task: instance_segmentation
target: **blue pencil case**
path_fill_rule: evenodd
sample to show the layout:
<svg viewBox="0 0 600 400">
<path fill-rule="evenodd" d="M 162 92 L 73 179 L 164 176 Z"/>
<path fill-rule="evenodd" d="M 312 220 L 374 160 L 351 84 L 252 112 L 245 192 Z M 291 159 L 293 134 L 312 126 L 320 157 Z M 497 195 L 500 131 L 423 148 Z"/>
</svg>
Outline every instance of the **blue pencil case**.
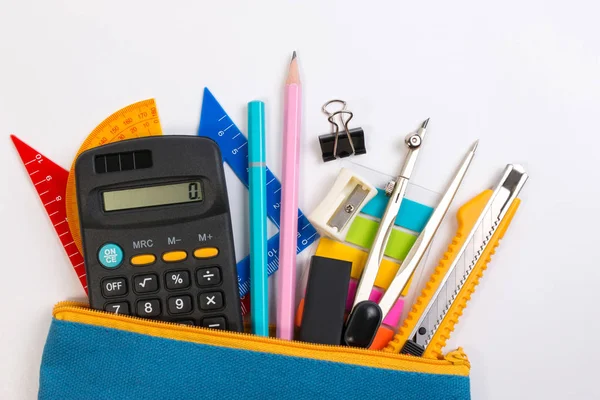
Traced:
<svg viewBox="0 0 600 400">
<path fill-rule="evenodd" d="M 352 399 L 455 400 L 470 399 L 469 362 L 461 349 L 449 353 L 442 359 L 436 360 L 341 346 L 320 345 L 182 325 L 113 314 L 90 309 L 84 304 L 66 302 L 56 304 L 41 363 L 39 399 L 232 399 Z"/>
</svg>

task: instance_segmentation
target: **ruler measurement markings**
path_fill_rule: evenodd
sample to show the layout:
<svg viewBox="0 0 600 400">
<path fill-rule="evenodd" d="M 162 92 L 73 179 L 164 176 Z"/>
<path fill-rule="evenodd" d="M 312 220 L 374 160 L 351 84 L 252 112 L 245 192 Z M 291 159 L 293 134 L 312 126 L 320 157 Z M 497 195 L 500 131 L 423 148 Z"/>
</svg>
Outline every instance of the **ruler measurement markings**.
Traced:
<svg viewBox="0 0 600 400">
<path fill-rule="evenodd" d="M 116 126 L 120 126 L 119 125 L 120 120 L 119 115 L 121 115 L 127 119 L 125 113 L 135 110 L 135 107 L 128 106 L 124 108 L 118 112 L 108 117 L 108 118 L 95 128 L 91 135 L 85 140 L 84 144 L 88 145 L 87 147 L 98 147 L 96 146 L 90 146 L 88 142 L 94 141 L 92 135 L 100 133 L 108 126 L 111 127 L 111 122 L 117 122 Z M 156 118 L 156 112 L 149 111 L 153 117 L 142 120 L 133 125 L 125 126 L 127 128 L 135 125 L 140 122 L 144 122 Z M 138 109 L 139 111 L 142 106 L 148 106 L 148 104 L 153 104 L 153 100 L 142 101 Z M 120 133 L 120 132 L 115 134 L 117 137 Z M 111 140 L 114 140 L 114 135 L 113 137 Z"/>
<path fill-rule="evenodd" d="M 310 237 L 305 240 L 309 240 L 313 238 L 317 235 L 317 233 L 313 233 Z"/>
<path fill-rule="evenodd" d="M 66 222 L 66 209 L 61 209 L 50 205 L 56 203 L 65 198 L 66 181 L 69 173 L 64 169 L 45 157 L 13 135 L 10 136 L 20 157 L 22 162 L 29 173 L 31 183 L 35 187 L 38 197 L 43 205 L 47 215 L 53 225 L 54 230 L 64 248 L 73 243 L 73 238 L 69 229 L 63 232 L 59 231 L 59 226 Z M 68 256 L 73 268 L 83 266 L 83 260 L 79 253 L 72 254 L 67 253 L 65 248 L 65 254 Z M 33 181 L 33 175 L 40 172 L 47 177 L 43 181 L 37 182 Z M 40 168 L 33 171 L 27 165 L 32 163 L 37 160 Z M 81 277 L 78 272 L 78 277 L 84 289 L 86 288 L 85 273 Z M 51 196 L 55 197 L 53 201 L 47 202 L 42 201 L 42 197 Z M 43 182 L 46 182 L 46 186 L 42 187 L 38 185 Z M 79 258 L 74 256 L 79 254 Z"/>
<path fill-rule="evenodd" d="M 141 120 L 131 125 L 125 125 L 125 127 L 124 131 L 130 130 L 128 131 L 133 134 L 136 132 L 131 132 L 131 128 L 135 127 L 141 123 L 154 119 L 155 118 L 147 118 L 149 119 Z M 114 134 L 113 137 L 106 142 L 104 143 L 111 143 L 116 139 L 118 139 L 120 135 L 126 135 L 121 131 Z"/>
</svg>

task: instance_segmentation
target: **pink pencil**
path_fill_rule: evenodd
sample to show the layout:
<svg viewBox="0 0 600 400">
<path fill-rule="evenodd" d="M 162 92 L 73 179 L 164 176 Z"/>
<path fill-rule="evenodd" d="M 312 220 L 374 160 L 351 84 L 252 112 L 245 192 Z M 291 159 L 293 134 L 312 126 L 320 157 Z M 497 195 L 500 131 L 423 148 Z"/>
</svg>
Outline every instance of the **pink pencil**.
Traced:
<svg viewBox="0 0 600 400">
<path fill-rule="evenodd" d="M 282 183 L 281 198 L 279 264 L 277 291 L 277 338 L 292 340 L 294 332 L 295 283 L 296 279 L 296 260 L 298 213 L 299 167 L 301 100 L 301 88 L 296 55 L 294 51 L 291 61 L 285 87 L 284 112 L 284 129 L 282 161 Z"/>
</svg>

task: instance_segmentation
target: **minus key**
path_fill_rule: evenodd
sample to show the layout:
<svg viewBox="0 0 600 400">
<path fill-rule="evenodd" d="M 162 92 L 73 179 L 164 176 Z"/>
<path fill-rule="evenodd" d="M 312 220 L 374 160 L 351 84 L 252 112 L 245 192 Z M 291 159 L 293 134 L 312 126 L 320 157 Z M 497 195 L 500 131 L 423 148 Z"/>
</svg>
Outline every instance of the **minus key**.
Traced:
<svg viewBox="0 0 600 400">
<path fill-rule="evenodd" d="M 225 330 L 226 328 L 227 330 L 227 325 L 225 317 L 220 316 L 218 317 L 214 317 L 204 318 L 202 321 L 202 327 Z"/>
</svg>

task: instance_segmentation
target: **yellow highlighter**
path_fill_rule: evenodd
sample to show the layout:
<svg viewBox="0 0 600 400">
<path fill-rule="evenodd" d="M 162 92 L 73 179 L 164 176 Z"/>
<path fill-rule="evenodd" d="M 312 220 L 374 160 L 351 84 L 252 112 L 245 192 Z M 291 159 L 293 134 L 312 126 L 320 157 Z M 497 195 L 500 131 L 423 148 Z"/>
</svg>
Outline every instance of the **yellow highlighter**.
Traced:
<svg viewBox="0 0 600 400">
<path fill-rule="evenodd" d="M 517 197 L 529 177 L 520 165 L 508 164 L 502 178 L 495 190 L 486 190 L 462 206 L 457 213 L 458 227 L 456 235 L 408 315 L 398 333 L 385 349 L 385 351 L 412 355 L 435 359 L 443 357 L 442 350 L 460 316 L 493 254 L 510 223 L 520 203 Z"/>
</svg>

